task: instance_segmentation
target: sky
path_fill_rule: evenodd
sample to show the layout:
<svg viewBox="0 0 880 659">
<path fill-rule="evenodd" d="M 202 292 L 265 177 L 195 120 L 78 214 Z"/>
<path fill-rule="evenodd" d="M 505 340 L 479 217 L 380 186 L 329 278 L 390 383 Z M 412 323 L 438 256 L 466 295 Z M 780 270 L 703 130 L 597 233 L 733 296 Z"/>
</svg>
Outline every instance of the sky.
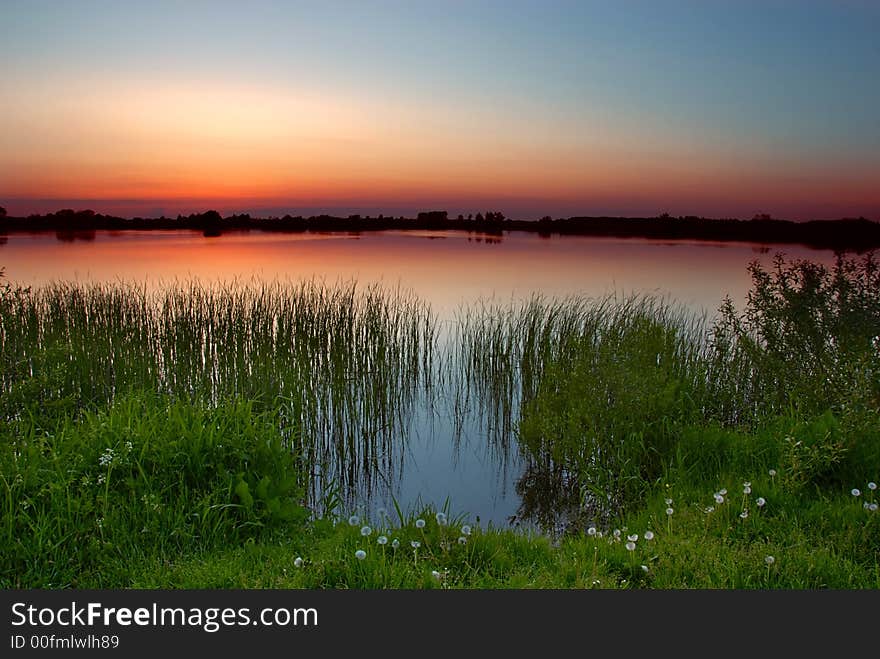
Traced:
<svg viewBox="0 0 880 659">
<path fill-rule="evenodd" d="M 794 220 L 880 215 L 880 1 L 717 0 L 643 1 L 369 2 L 128 2 L 0 0 L 0 203 L 13 215 L 82 207 L 129 216 L 173 215 L 209 209 L 265 215 L 330 213 L 407 214 L 441 208 L 453 214 L 495 210 L 517 219 L 582 215 L 691 215 L 750 218 L 758 212 Z"/>
</svg>

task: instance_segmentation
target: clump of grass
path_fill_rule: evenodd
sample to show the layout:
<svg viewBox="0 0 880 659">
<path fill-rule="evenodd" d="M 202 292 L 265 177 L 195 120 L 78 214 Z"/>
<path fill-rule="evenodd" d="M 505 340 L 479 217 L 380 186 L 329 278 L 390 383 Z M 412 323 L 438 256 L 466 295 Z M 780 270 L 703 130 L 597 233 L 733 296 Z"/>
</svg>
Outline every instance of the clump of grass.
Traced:
<svg viewBox="0 0 880 659">
<path fill-rule="evenodd" d="M 242 400 L 222 401 L 210 408 L 150 392 L 122 396 L 106 409 L 61 421 L 49 431 L 23 421 L 15 438 L 6 437 L 0 452 L 0 510 L 4 511 L 0 533 L 4 549 L 0 563 L 1 587 L 111 587 L 125 582 L 125 576 L 137 561 L 233 545 L 269 535 L 275 530 L 304 524 L 308 513 L 303 503 L 306 473 L 295 450 L 278 434 L 278 416 Z"/>
</svg>

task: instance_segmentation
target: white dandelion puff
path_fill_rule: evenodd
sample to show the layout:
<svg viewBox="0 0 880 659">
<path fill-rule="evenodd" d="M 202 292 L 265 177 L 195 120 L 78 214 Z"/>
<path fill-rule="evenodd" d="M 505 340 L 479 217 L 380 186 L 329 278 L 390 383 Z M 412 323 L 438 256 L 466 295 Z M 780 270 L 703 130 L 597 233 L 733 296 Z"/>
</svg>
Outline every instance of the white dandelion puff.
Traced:
<svg viewBox="0 0 880 659">
<path fill-rule="evenodd" d="M 595 536 L 597 532 L 596 526 L 592 526 L 587 529 L 587 534 L 590 536 Z"/>
<path fill-rule="evenodd" d="M 366 557 L 366 552 L 363 550 L 357 550 L 355 553 L 355 557 L 359 560 L 364 560 Z"/>
<path fill-rule="evenodd" d="M 758 507 L 762 507 L 766 504 L 766 500 L 762 497 L 758 497 L 757 501 L 756 499 L 756 504 Z"/>
<path fill-rule="evenodd" d="M 631 534 L 633 535 L 628 535 L 627 538 L 630 542 L 637 542 L 639 537 L 638 534 Z"/>
<path fill-rule="evenodd" d="M 377 542 L 379 545 L 383 545 L 387 544 L 388 540 L 386 536 L 382 535 L 381 535 L 377 537 Z"/>
<path fill-rule="evenodd" d="M 774 564 L 775 562 L 775 557 L 771 555 L 767 555 L 764 560 L 765 560 L 765 562 L 768 566 Z"/>
<path fill-rule="evenodd" d="M 360 518 L 356 515 L 351 515 L 348 520 L 349 525 L 352 526 L 357 526 L 360 522 Z"/>
<path fill-rule="evenodd" d="M 297 556 L 294 561 L 294 566 L 298 568 L 302 567 L 304 562 L 302 558 L 298 556 Z"/>
<path fill-rule="evenodd" d="M 857 488 L 853 488 L 851 491 L 852 496 L 857 497 L 858 497 L 861 495 L 861 491 Z"/>
<path fill-rule="evenodd" d="M 724 497 L 721 493 L 717 493 L 714 495 L 714 499 L 717 504 L 722 504 L 724 501 Z"/>
<path fill-rule="evenodd" d="M 460 536 L 458 539 L 458 543 L 463 545 L 467 543 L 467 537 L 463 536 Z"/>
<path fill-rule="evenodd" d="M 768 473 L 770 477 L 774 477 L 777 475 L 777 471 L 776 470 L 771 468 L 772 469 L 769 469 Z"/>
<path fill-rule="evenodd" d="M 399 540 L 395 538 L 392 542 L 391 545 L 393 549 L 395 549 L 399 548 L 400 544 L 400 542 Z"/>
<path fill-rule="evenodd" d="M 445 526 L 447 523 L 447 517 L 445 513 L 441 512 L 437 512 L 435 516 L 437 523 L 441 526 Z"/>
<path fill-rule="evenodd" d="M 415 540 L 410 543 L 412 548 L 416 549 L 420 547 L 420 541 L 415 541 Z"/>
<path fill-rule="evenodd" d="M 749 514 L 750 513 L 746 510 L 745 510 L 741 512 L 739 516 L 741 519 L 745 519 L 748 518 Z"/>
<path fill-rule="evenodd" d="M 674 510 L 672 507 L 668 507 L 665 512 L 667 516 L 671 516 L 674 512 Z"/>
<path fill-rule="evenodd" d="M 644 539 L 650 541 L 654 539 L 654 533 L 649 530 L 644 532 Z"/>
<path fill-rule="evenodd" d="M 634 551 L 636 547 L 636 546 L 635 542 L 630 541 L 625 544 L 626 549 L 629 551 Z"/>
<path fill-rule="evenodd" d="M 361 535 L 365 537 L 371 535 L 372 531 L 372 529 L 368 526 L 363 526 L 360 530 Z"/>
<path fill-rule="evenodd" d="M 873 491 L 877 489 L 877 484 L 874 482 L 868 482 L 867 486 L 869 490 L 871 490 Z"/>
<path fill-rule="evenodd" d="M 415 521 L 415 526 L 420 529 L 425 527 L 425 520 L 420 518 Z"/>
</svg>

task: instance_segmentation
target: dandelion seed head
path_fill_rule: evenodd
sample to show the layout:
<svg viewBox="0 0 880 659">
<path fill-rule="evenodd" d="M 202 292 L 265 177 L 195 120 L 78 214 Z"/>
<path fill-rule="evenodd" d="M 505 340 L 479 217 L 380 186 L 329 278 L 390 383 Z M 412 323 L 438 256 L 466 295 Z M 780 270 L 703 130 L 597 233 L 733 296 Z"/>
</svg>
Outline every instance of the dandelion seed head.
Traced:
<svg viewBox="0 0 880 659">
<path fill-rule="evenodd" d="M 869 510 L 872 512 L 876 512 L 878 509 L 878 504 L 873 502 L 869 504 Z"/>
<path fill-rule="evenodd" d="M 766 501 L 763 497 L 759 497 L 756 501 L 756 505 L 759 507 L 763 507 L 766 503 Z"/>
<path fill-rule="evenodd" d="M 348 520 L 349 525 L 352 526 L 357 526 L 360 522 L 360 518 L 356 515 L 351 515 Z"/>
<path fill-rule="evenodd" d="M 418 541 L 413 540 L 412 542 L 411 540 L 411 547 L 415 549 L 419 548 L 421 543 Z"/>
<path fill-rule="evenodd" d="M 377 542 L 379 545 L 383 545 L 387 544 L 388 540 L 386 536 L 382 535 L 381 535 L 377 537 Z"/>
<path fill-rule="evenodd" d="M 751 482 L 747 481 L 743 483 L 743 487 L 746 488 L 750 488 L 751 486 Z"/>
<path fill-rule="evenodd" d="M 722 504 L 724 501 L 724 497 L 721 493 L 717 493 L 714 495 L 714 499 L 717 504 Z"/>
<path fill-rule="evenodd" d="M 674 510 L 672 507 L 668 507 L 665 512 L 667 516 L 671 516 L 674 512 Z"/>
<path fill-rule="evenodd" d="M 627 538 L 630 542 L 637 542 L 639 537 L 638 534 L 631 534 L 633 535 L 628 535 Z"/>
<path fill-rule="evenodd" d="M 597 530 L 595 526 L 590 526 L 587 530 L 587 534 L 590 536 L 595 536 L 597 532 Z"/>
<path fill-rule="evenodd" d="M 425 520 L 420 518 L 415 521 L 415 526 L 420 529 L 425 527 Z"/>
<path fill-rule="evenodd" d="M 461 531 L 463 535 L 468 536 L 471 534 L 472 530 L 470 526 L 468 525 L 464 525 L 461 527 Z"/>
<path fill-rule="evenodd" d="M 371 535 L 372 531 L 372 529 L 368 526 L 363 526 L 360 530 L 361 535 L 365 537 Z"/>
<path fill-rule="evenodd" d="M 642 564 L 640 567 L 643 571 L 643 572 L 648 573 L 649 571 L 649 569 L 647 565 Z"/>
<path fill-rule="evenodd" d="M 721 488 L 723 489 L 719 490 L 719 494 L 723 496 L 726 496 L 728 492 L 726 488 Z"/>
<path fill-rule="evenodd" d="M 441 526 L 445 526 L 447 523 L 447 517 L 445 513 L 441 512 L 437 512 L 435 516 L 437 523 Z"/>
<path fill-rule="evenodd" d="M 620 529 L 614 529 L 613 532 L 613 537 L 616 538 L 620 538 L 621 534 L 621 533 Z"/>
<path fill-rule="evenodd" d="M 753 491 L 752 490 L 750 486 L 745 486 L 743 489 L 743 493 L 745 494 L 749 494 Z"/>
<path fill-rule="evenodd" d="M 391 545 L 393 549 L 395 549 L 399 548 L 400 544 L 400 542 L 399 540 L 395 538 L 392 542 Z"/>
<path fill-rule="evenodd" d="M 741 512 L 739 516 L 741 519 L 745 519 L 748 518 L 749 514 L 747 510 L 745 510 Z"/>
<path fill-rule="evenodd" d="M 768 472 L 768 473 L 770 477 L 774 477 L 777 475 L 777 471 L 776 470 L 771 468 Z"/>
<path fill-rule="evenodd" d="M 774 564 L 775 562 L 775 557 L 771 555 L 767 555 L 765 558 L 765 562 L 768 566 Z"/>
<path fill-rule="evenodd" d="M 298 556 L 297 556 L 294 561 L 294 566 L 298 568 L 302 567 L 304 562 L 302 558 Z"/>
<path fill-rule="evenodd" d="M 873 491 L 877 489 L 877 484 L 874 482 L 868 482 L 867 486 L 869 490 L 871 490 Z"/>
<path fill-rule="evenodd" d="M 436 570 L 432 570 L 431 574 L 434 579 L 438 581 L 440 580 L 441 576 L 440 572 Z"/>
<path fill-rule="evenodd" d="M 654 534 L 652 531 L 648 530 L 643 534 L 644 539 L 650 541 L 654 539 Z"/>
<path fill-rule="evenodd" d="M 852 496 L 857 497 L 861 495 L 861 491 L 857 488 L 853 488 L 851 491 Z"/>
<path fill-rule="evenodd" d="M 665 502 L 667 506 L 671 506 L 673 502 L 674 501 L 670 498 L 666 498 L 665 501 Z"/>
<path fill-rule="evenodd" d="M 625 544 L 626 549 L 629 551 L 634 551 L 636 547 L 636 546 L 635 542 L 630 541 Z"/>
<path fill-rule="evenodd" d="M 364 560 L 366 557 L 366 552 L 363 550 L 357 550 L 355 553 L 355 557 L 359 560 Z"/>
<path fill-rule="evenodd" d="M 460 536 L 458 539 L 458 543 L 463 545 L 467 543 L 467 537 L 465 536 Z"/>
</svg>

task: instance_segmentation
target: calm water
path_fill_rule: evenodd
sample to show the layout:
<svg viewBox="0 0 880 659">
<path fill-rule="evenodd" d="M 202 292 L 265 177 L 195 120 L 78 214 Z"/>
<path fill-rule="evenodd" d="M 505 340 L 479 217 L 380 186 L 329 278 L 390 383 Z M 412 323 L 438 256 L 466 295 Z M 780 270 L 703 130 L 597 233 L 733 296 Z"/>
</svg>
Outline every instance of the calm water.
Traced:
<svg viewBox="0 0 880 659">
<path fill-rule="evenodd" d="M 542 238 L 530 233 L 509 233 L 501 237 L 452 232 L 393 232 L 350 234 L 309 234 L 231 233 L 209 239 L 196 232 L 103 232 L 75 237 L 44 234 L 0 236 L 0 262 L 11 282 L 34 286 L 54 280 L 103 281 L 135 281 L 158 287 L 176 279 L 198 278 L 206 283 L 239 278 L 286 279 L 319 278 L 331 282 L 352 280 L 408 289 L 430 302 L 443 323 L 452 321 L 461 305 L 484 299 L 506 302 L 539 293 L 548 297 L 572 295 L 600 296 L 610 293 L 648 293 L 672 298 L 701 314 L 712 315 L 725 294 L 741 307 L 751 282 L 746 267 L 751 260 L 769 263 L 775 253 L 831 263 L 834 253 L 795 246 L 766 247 L 739 243 L 669 242 L 581 237 Z M 376 474 L 370 486 L 353 495 L 352 506 L 389 507 L 392 495 L 405 509 L 418 501 L 442 505 L 448 499 L 452 512 L 504 526 L 516 514 L 532 480 L 515 447 L 507 452 L 488 440 L 484 424 L 472 418 L 457 433 L 448 409 L 437 404 L 416 413 L 404 431 L 394 473 Z"/>
</svg>

